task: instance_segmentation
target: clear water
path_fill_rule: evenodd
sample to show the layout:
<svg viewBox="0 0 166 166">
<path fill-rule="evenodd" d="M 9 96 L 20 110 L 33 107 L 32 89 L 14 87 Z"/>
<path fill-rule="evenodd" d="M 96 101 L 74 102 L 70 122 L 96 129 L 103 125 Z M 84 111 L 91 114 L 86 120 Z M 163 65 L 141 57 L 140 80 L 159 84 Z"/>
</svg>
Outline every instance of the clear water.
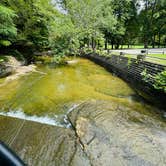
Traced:
<svg viewBox="0 0 166 166">
<path fill-rule="evenodd" d="M 40 72 L 35 72 L 4 84 L 4 79 L 0 79 L 0 115 L 5 115 L 22 119 L 53 125 L 68 127 L 69 123 L 65 122 L 66 114 L 71 111 L 81 103 L 95 101 L 104 101 L 104 104 L 96 102 L 91 108 L 85 107 L 85 109 L 94 112 L 94 120 L 106 129 L 108 136 L 116 147 L 125 147 L 130 148 L 123 152 L 126 156 L 119 159 L 117 156 L 118 162 L 122 159 L 122 164 L 131 157 L 130 150 L 137 156 L 139 157 L 138 165 L 141 165 L 142 160 L 148 160 L 151 164 L 149 165 L 166 165 L 166 160 L 165 156 L 166 150 L 166 125 L 164 117 L 160 114 L 158 109 L 143 102 L 137 94 L 131 89 L 129 85 L 119 78 L 108 72 L 103 68 L 86 59 L 77 58 L 75 59 L 77 63 L 71 63 L 65 66 L 55 67 L 52 65 L 38 65 L 37 70 Z M 23 158 L 28 161 L 33 155 L 34 159 L 36 155 L 40 156 L 39 158 L 28 162 L 42 162 L 40 159 L 41 154 L 50 162 L 54 150 L 51 145 L 54 144 L 56 132 L 51 127 L 49 138 L 47 143 L 36 144 L 36 142 L 41 141 L 45 142 L 44 135 L 48 136 L 49 131 L 46 126 L 46 131 L 40 132 L 40 126 L 36 127 L 37 125 L 32 122 L 28 122 L 29 128 L 26 126 L 22 129 L 13 147 L 21 156 Z M 15 132 L 22 122 L 14 119 L 12 120 L 0 116 L 0 138 L 4 138 L 4 140 L 13 140 L 12 132 L 15 139 Z M 121 152 L 115 149 L 115 153 L 121 155 Z M 62 130 L 56 129 L 63 135 L 64 135 Z M 95 112 L 97 104 L 99 112 Z M 115 159 L 113 166 L 118 163 Z M 22 152 L 26 150 L 26 155 Z M 63 156 L 67 156 L 65 152 Z M 58 136 L 57 139 L 57 146 L 58 144 Z"/>
<path fill-rule="evenodd" d="M 133 101 L 131 97 L 135 95 L 135 92 L 123 81 L 117 77 L 113 76 L 104 69 L 85 59 L 77 59 L 77 63 L 64 66 L 57 68 L 53 66 L 47 65 L 39 66 L 37 70 L 42 72 L 46 74 L 37 73 L 33 73 L 12 81 L 0 87 L 0 105 L 1 111 L 16 111 L 20 110 L 29 115 L 36 115 L 41 116 L 45 115 L 60 114 L 67 111 L 69 107 L 75 103 L 78 103 L 85 100 L 92 99 L 113 100 L 122 103 L 128 104 L 132 106 L 139 103 Z"/>
</svg>

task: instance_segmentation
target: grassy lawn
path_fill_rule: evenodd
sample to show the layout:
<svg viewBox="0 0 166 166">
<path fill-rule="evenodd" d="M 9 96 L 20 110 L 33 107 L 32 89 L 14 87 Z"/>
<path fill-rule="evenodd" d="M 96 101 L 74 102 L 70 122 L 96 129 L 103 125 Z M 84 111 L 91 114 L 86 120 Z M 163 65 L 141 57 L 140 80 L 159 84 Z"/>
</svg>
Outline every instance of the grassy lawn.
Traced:
<svg viewBox="0 0 166 166">
<path fill-rule="evenodd" d="M 154 58 L 153 57 L 158 57 L 165 58 L 166 58 L 166 54 L 165 53 L 164 57 L 162 57 L 164 55 L 162 54 L 157 54 L 160 55 L 160 56 L 156 56 L 155 54 L 150 54 L 147 56 L 151 56 L 149 57 L 146 57 L 145 61 L 146 61 L 159 64 L 166 65 L 166 60 L 158 59 Z M 125 57 L 134 58 L 136 59 L 138 57 L 136 55 L 126 54 Z M 152 57 L 153 58 L 151 58 L 150 57 Z"/>
<path fill-rule="evenodd" d="M 143 49 L 145 47 L 142 45 L 130 45 L 130 47 L 128 48 L 128 45 L 123 45 L 123 47 L 121 48 L 121 46 L 118 48 L 121 49 Z M 112 46 L 110 45 L 108 45 L 108 49 L 112 49 Z M 115 45 L 114 48 L 115 50 Z"/>
<path fill-rule="evenodd" d="M 130 48 L 135 49 L 144 49 L 144 45 L 131 45 Z M 123 48 L 128 48 L 128 46 L 127 45 L 123 45 Z M 148 46 L 148 48 L 152 48 L 152 46 Z M 158 46 L 155 46 L 155 48 L 158 48 Z"/>
<path fill-rule="evenodd" d="M 122 48 L 120 44 L 119 50 L 122 49 L 140 49 L 144 49 L 144 45 L 130 45 L 130 47 L 128 48 L 128 45 L 123 45 L 123 46 Z M 112 49 L 112 46 L 110 45 L 108 45 L 108 49 Z M 149 46 L 147 47 L 151 49 L 152 47 L 153 46 Z M 157 48 L 158 48 L 158 46 L 154 47 Z M 115 45 L 114 48 L 115 50 Z M 104 48 L 104 47 L 103 46 L 103 48 Z M 161 48 L 162 48 L 162 47 L 161 46 Z"/>
<path fill-rule="evenodd" d="M 130 49 L 143 49 L 145 47 L 142 45 L 131 45 L 129 48 Z M 127 45 L 123 45 L 123 49 L 128 49 L 128 47 Z"/>
<path fill-rule="evenodd" d="M 149 55 L 147 55 L 150 56 L 150 57 L 146 57 L 145 61 L 152 62 L 152 63 L 162 64 L 162 65 L 166 65 L 166 60 L 162 60 L 162 59 L 156 59 L 156 58 L 152 58 L 157 56 L 153 56 L 154 54 L 152 54 L 152 56 Z M 136 59 L 137 57 L 136 55 L 126 54 L 125 57 L 134 58 Z M 164 58 L 166 58 L 166 54 Z M 151 59 L 150 57 L 152 57 Z"/>
<path fill-rule="evenodd" d="M 161 64 L 166 66 L 166 60 L 155 59 L 147 58 L 146 57 L 146 61 L 154 63 Z"/>
<path fill-rule="evenodd" d="M 166 65 L 166 60 L 163 59 L 156 59 L 159 58 L 165 58 L 166 59 L 166 54 L 148 54 L 148 58 L 147 56 L 145 60 L 146 61 L 159 64 Z M 136 55 L 132 54 L 134 55 L 130 54 L 125 54 L 125 57 L 137 59 L 137 55 Z M 105 56 L 118 55 L 120 55 L 119 52 L 116 52 L 112 51 L 110 55 L 109 55 L 105 53 Z"/>
<path fill-rule="evenodd" d="M 148 54 L 147 56 L 155 57 L 160 58 L 166 58 L 166 54 Z"/>
<path fill-rule="evenodd" d="M 146 62 L 147 61 L 160 64 L 165 65 L 166 65 L 166 54 L 149 54 L 147 56 L 149 57 L 146 58 Z M 158 58 L 164 58 L 162 59 L 156 59 Z M 164 59 L 165 57 L 165 61 Z M 151 58 L 150 59 L 150 57 L 151 57 Z M 154 57 L 154 58 L 153 59 L 153 57 Z"/>
</svg>

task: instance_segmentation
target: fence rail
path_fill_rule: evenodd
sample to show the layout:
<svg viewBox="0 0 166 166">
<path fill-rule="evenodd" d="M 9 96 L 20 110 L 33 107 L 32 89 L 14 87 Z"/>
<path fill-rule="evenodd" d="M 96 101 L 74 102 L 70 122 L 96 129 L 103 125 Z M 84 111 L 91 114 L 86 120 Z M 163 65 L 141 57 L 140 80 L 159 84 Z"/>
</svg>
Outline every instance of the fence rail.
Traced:
<svg viewBox="0 0 166 166">
<path fill-rule="evenodd" d="M 154 54 L 158 53 L 156 54 L 165 54 L 166 52 L 166 50 L 160 51 L 156 51 L 158 50 L 154 51 L 156 50 L 152 51 L 154 50 L 147 50 L 147 54 L 151 54 L 150 53 Z"/>
</svg>

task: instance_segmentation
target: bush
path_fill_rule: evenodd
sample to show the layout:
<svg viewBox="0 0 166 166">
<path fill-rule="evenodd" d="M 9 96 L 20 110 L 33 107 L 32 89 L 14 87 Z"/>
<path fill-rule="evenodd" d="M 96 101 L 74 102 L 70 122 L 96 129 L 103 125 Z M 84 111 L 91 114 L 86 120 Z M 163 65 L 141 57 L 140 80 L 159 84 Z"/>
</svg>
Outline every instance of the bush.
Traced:
<svg viewBox="0 0 166 166">
<path fill-rule="evenodd" d="M 153 77 L 152 75 L 147 73 L 147 69 L 145 68 L 141 74 L 142 78 L 143 81 L 148 82 L 149 82 L 149 79 Z"/>
<path fill-rule="evenodd" d="M 61 65 L 65 64 L 65 55 L 63 54 L 57 54 L 59 55 L 54 55 L 53 60 L 53 62 L 57 64 L 57 65 Z"/>
<path fill-rule="evenodd" d="M 166 70 L 158 74 L 154 77 L 154 84 L 153 85 L 155 89 L 163 90 L 166 94 Z"/>
<path fill-rule="evenodd" d="M 4 6 L 3 7 L 0 3 L 0 46 L 7 46 L 11 45 L 11 41 L 15 38 L 17 34 L 17 30 L 15 26 L 14 21 L 13 21 L 16 16 L 16 15 L 13 10 L 10 9 Z"/>
<path fill-rule="evenodd" d="M 0 64 L 4 62 L 7 62 L 8 60 L 9 59 L 5 56 L 0 55 Z"/>
</svg>

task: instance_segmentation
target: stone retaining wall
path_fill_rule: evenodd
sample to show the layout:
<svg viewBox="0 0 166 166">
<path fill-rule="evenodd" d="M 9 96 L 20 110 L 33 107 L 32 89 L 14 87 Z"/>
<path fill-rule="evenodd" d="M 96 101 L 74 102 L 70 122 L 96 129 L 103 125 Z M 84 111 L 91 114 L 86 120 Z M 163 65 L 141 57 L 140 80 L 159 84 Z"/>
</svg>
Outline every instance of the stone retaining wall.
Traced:
<svg viewBox="0 0 166 166">
<path fill-rule="evenodd" d="M 121 56 L 113 55 L 110 57 L 106 57 L 98 55 L 98 54 L 93 53 L 91 54 L 86 55 L 87 58 L 104 67 L 108 70 L 117 75 L 129 83 L 139 94 L 152 103 L 156 104 L 160 107 L 166 109 L 166 94 L 163 92 L 159 90 L 154 89 L 153 84 L 154 81 L 153 78 L 149 78 L 148 82 L 145 82 L 141 73 L 146 69 L 147 74 L 151 74 L 153 76 L 161 72 L 166 69 L 166 66 L 152 63 L 143 61 L 144 62 L 138 62 L 137 59 L 129 58 Z"/>
</svg>

